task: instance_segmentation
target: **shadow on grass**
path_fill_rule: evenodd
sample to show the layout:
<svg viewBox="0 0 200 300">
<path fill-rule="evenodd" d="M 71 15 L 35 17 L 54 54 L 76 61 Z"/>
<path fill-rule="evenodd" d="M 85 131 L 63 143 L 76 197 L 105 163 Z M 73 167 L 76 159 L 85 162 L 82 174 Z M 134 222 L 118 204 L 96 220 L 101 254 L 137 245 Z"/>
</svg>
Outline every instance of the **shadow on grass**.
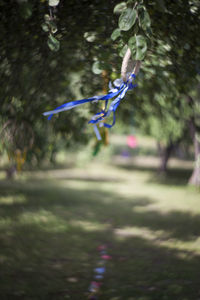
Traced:
<svg viewBox="0 0 200 300">
<path fill-rule="evenodd" d="M 116 178 L 117 177 L 106 176 L 88 175 L 84 174 L 81 176 L 69 174 L 65 172 L 54 172 L 52 176 L 54 179 L 58 179 L 70 181 L 73 180 L 71 181 L 95 182 L 99 183 L 108 182 L 122 182 L 122 179 Z"/>
<path fill-rule="evenodd" d="M 147 207 L 154 203 L 154 199 L 140 196 L 134 197 L 121 197 L 115 193 L 94 188 L 90 189 L 78 187 L 77 181 L 77 189 L 69 187 L 60 187 L 58 188 L 55 181 L 32 180 L 25 183 L 16 182 L 12 184 L 7 181 L 8 185 L 0 183 L 1 191 L 0 196 L 2 197 L 0 204 L 1 214 L 16 220 L 20 218 L 22 214 L 36 214 L 42 211 L 47 211 L 58 218 L 68 222 L 73 221 L 86 221 L 99 224 L 109 223 L 114 227 L 136 227 L 141 228 L 145 227 L 155 231 L 163 230 L 166 234 L 167 238 L 176 238 L 185 241 L 195 240 L 200 234 L 200 214 L 195 215 L 188 212 L 178 211 L 171 211 L 165 214 Z M 142 211 L 138 210 L 139 207 L 145 207 Z"/>
<path fill-rule="evenodd" d="M 33 166 L 27 164 L 23 169 L 23 170 L 27 171 L 31 171 L 32 173 L 40 171 L 44 171 L 59 170 L 69 169 L 75 167 L 75 162 L 67 162 L 61 163 L 55 162 L 57 163 L 51 163 L 50 165 L 49 160 L 48 162 L 40 164 Z M 5 173 L 8 166 L 7 165 L 5 166 L 0 166 L 0 171 L 5 171 Z"/>
<path fill-rule="evenodd" d="M 129 226 L 154 230 L 164 230 L 167 234 L 167 238 L 174 237 L 184 240 L 189 240 L 200 234 L 200 218 L 187 213 L 175 212 L 163 215 L 158 212 L 148 210 L 148 205 L 153 203 L 154 199 L 139 197 L 122 199 L 116 194 L 96 189 L 92 190 L 88 189 L 59 188 L 51 181 L 36 180 L 32 181 L 10 183 L 5 181 L 0 183 L 0 210 L 1 214 L 0 231 L 1 246 L 0 251 L 0 276 L 1 282 L 0 299 L 4 300 L 11 299 L 72 299 L 76 300 L 87 299 L 86 293 L 89 285 L 93 278 L 93 270 L 97 265 L 98 257 L 97 246 L 103 243 L 108 245 L 108 252 L 113 258 L 107 265 L 107 270 L 99 299 L 106 300 L 116 297 L 122 299 L 171 300 L 184 299 L 193 300 L 199 298 L 199 277 L 200 261 L 199 257 L 186 252 L 164 248 L 140 237 L 130 236 L 119 236 L 114 229 Z M 137 207 L 146 207 L 147 211 L 137 212 Z"/>
<path fill-rule="evenodd" d="M 121 164 L 123 163 L 117 164 L 112 164 L 116 167 L 120 169 L 123 169 L 129 171 L 135 171 L 133 170 L 139 171 L 150 172 L 154 173 L 155 172 L 156 174 L 157 170 L 157 167 L 151 166 L 153 167 L 147 166 L 149 167 L 145 166 L 135 165 L 132 163 L 131 164 L 127 162 L 127 164 Z"/>
<path fill-rule="evenodd" d="M 158 172 L 158 168 L 157 166 L 153 167 L 140 166 L 132 164 L 118 164 L 117 167 L 131 172 L 138 171 L 152 173 L 152 177 L 150 178 L 149 182 L 154 182 L 160 184 L 167 185 L 186 186 L 191 175 L 193 170 L 189 168 L 185 169 L 178 168 L 174 168 L 168 169 L 168 171 L 167 172 L 162 174 Z"/>
<path fill-rule="evenodd" d="M 172 168 L 174 169 L 170 169 L 164 174 L 157 174 L 148 181 L 151 182 L 155 182 L 160 184 L 167 185 L 183 186 L 187 185 L 193 170 L 191 169 L 186 169 Z"/>
</svg>

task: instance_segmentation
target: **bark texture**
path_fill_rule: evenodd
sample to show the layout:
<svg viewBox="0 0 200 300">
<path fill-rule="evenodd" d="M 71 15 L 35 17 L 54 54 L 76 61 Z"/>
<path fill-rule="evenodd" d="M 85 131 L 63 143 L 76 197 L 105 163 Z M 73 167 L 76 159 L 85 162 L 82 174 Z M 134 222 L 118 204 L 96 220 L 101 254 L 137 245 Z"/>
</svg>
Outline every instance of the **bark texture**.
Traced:
<svg viewBox="0 0 200 300">
<path fill-rule="evenodd" d="M 189 180 L 189 184 L 193 185 L 198 186 L 200 187 L 200 143 L 197 138 L 197 132 L 194 137 L 194 142 L 195 158 L 195 165 L 191 176 Z"/>
<path fill-rule="evenodd" d="M 166 173 L 167 169 L 167 164 L 172 152 L 174 148 L 174 144 L 172 143 L 170 143 L 170 144 L 165 147 L 164 146 L 161 150 L 161 147 L 159 147 L 161 154 L 161 164 L 159 170 L 160 173 Z"/>
<path fill-rule="evenodd" d="M 200 187 L 200 143 L 198 139 L 198 133 L 195 125 L 195 121 L 194 117 L 192 117 L 189 122 L 190 135 L 193 141 L 194 147 L 194 155 L 195 163 L 193 171 L 191 176 L 189 180 L 189 184 L 192 185 Z M 191 107 L 194 107 L 194 102 L 192 98 L 188 96 L 187 100 Z"/>
</svg>

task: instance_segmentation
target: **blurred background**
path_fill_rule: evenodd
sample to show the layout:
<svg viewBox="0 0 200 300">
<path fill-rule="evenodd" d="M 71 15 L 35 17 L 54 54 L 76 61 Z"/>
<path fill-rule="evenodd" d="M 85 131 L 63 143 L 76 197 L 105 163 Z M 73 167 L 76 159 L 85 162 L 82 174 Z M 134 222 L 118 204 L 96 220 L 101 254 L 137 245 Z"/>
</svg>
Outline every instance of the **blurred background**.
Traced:
<svg viewBox="0 0 200 300">
<path fill-rule="evenodd" d="M 199 276 L 200 272 L 200 99 L 200 2 L 195 0 L 171 1 L 166 0 L 138 1 L 71 0 L 65 1 L 2 0 L 0 4 L 0 197 L 0 299 L 48 299 L 177 300 L 200 300 Z M 132 59 L 145 49 L 142 66 L 136 79 L 137 87 L 128 92 L 118 107 L 115 126 L 109 130 L 104 127 L 100 129 L 102 140 L 98 141 L 88 120 L 103 107 L 101 103 L 87 104 L 56 115 L 49 121 L 41 114 L 66 102 L 108 93 L 108 82 L 119 78 L 122 60 L 130 40 L 138 35 L 146 40 L 145 45 L 132 45 Z M 121 28 L 122 18 L 135 7 L 138 21 L 130 31 Z M 102 263 L 106 263 L 104 274 L 99 281 L 101 286 L 92 292 L 90 287 L 95 277 L 95 268 Z M 101 244 L 105 246 L 110 257 L 107 262 L 100 260 L 98 248 Z"/>
</svg>

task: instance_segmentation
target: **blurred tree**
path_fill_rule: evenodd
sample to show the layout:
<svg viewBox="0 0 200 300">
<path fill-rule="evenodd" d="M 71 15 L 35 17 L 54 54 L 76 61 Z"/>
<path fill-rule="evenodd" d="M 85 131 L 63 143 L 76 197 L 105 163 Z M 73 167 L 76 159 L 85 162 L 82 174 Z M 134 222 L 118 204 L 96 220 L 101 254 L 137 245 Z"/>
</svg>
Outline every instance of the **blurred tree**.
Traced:
<svg viewBox="0 0 200 300">
<path fill-rule="evenodd" d="M 193 140 L 195 149 L 195 168 L 190 182 L 196 185 L 200 185 L 200 168 L 199 161 L 200 157 L 199 146 L 199 118 L 200 114 L 199 107 L 199 97 L 196 97 L 196 92 L 199 81 L 200 59 L 200 45 L 198 37 L 198 33 L 200 29 L 200 1 L 178 1 L 158 0 L 156 1 L 130 1 L 122 2 L 115 6 L 115 12 L 120 14 L 119 19 L 119 26 L 113 33 L 111 37 L 117 41 L 117 46 L 122 48 L 120 54 L 124 56 L 124 49 L 130 48 L 132 59 L 136 60 L 140 60 L 144 59 L 139 77 L 139 88 L 136 93 L 136 101 L 134 102 L 136 123 L 147 133 L 153 136 L 165 145 L 162 158 L 161 170 L 166 172 L 167 162 L 173 148 L 177 143 L 186 138 L 186 133 Z M 192 101 L 188 101 L 191 95 L 195 95 Z M 191 134 L 191 123 L 193 129 Z M 130 29 L 126 24 L 131 25 Z"/>
<path fill-rule="evenodd" d="M 113 6 L 113 0 L 108 4 L 104 0 L 100 5 L 99 1 L 60 1 L 19 1 L 0 1 L 0 16 L 1 20 L 0 29 L 1 50 L 0 65 L 1 86 L 0 91 L 1 124 L 4 148 L 15 157 L 15 152 L 22 148 L 17 137 L 12 139 L 12 147 L 5 130 L 5 125 L 9 121 L 17 130 L 11 130 L 10 135 L 21 132 L 21 140 L 28 139 L 27 132 L 20 127 L 23 122 L 33 129 L 34 141 L 31 150 L 35 158 L 39 161 L 44 158 L 47 152 L 54 153 L 60 144 L 69 145 L 76 142 L 85 143 L 89 137 L 84 134 L 89 113 L 87 106 L 82 109 L 74 110 L 52 119 L 51 124 L 42 116 L 42 112 L 76 97 L 88 96 L 95 90 L 102 90 L 101 79 L 93 75 L 91 66 L 96 59 L 95 55 L 99 46 L 102 50 L 102 64 L 108 55 L 108 43 L 103 41 L 111 34 L 111 30 L 106 33 L 106 27 L 110 22 Z M 58 139 L 64 141 L 58 144 Z M 106 67 L 111 68 L 108 62 Z M 12 126 L 6 128 L 7 132 Z M 84 14 L 79 13 L 84 10 Z"/>
</svg>

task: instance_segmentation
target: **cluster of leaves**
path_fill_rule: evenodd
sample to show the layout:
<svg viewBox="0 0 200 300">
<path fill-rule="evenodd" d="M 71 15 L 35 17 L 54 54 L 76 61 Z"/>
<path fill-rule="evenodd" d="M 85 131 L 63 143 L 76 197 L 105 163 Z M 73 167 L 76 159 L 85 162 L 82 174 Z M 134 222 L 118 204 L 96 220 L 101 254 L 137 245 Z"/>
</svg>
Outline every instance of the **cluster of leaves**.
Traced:
<svg viewBox="0 0 200 300">
<path fill-rule="evenodd" d="M 49 14 L 45 14 L 44 19 L 44 23 L 41 25 L 44 32 L 48 33 L 48 39 L 47 43 L 50 50 L 57 52 L 60 48 L 60 43 L 58 34 L 57 37 L 55 35 L 57 32 L 58 31 L 56 23 L 56 8 L 58 5 L 60 1 L 58 0 L 50 0 L 48 1 L 49 7 Z"/>
<path fill-rule="evenodd" d="M 108 44 L 103 45 L 103 40 L 107 42 L 111 32 L 106 33 L 106 27 L 112 18 L 113 0 L 108 5 L 107 0 L 101 2 L 97 1 L 86 1 L 82 2 L 72 0 L 60 2 L 56 12 L 56 19 L 63 46 L 56 52 L 50 50 L 46 42 L 46 33 L 41 28 L 44 24 L 44 16 L 47 12 L 49 2 L 29 0 L 25 2 L 21 1 L 3 0 L 0 4 L 0 37 L 1 41 L 0 46 L 0 75 L 1 79 L 0 100 L 1 115 L 0 120 L 0 130 L 8 120 L 13 120 L 14 125 L 26 122 L 32 128 L 34 136 L 34 144 L 28 156 L 30 160 L 38 161 L 57 151 L 59 147 L 71 147 L 80 143 L 86 143 L 93 135 L 92 128 L 87 125 L 87 121 L 97 107 L 95 106 L 78 109 L 56 116 L 49 122 L 41 115 L 45 111 L 50 110 L 68 101 L 88 97 L 102 90 L 102 79 L 98 76 L 94 78 L 91 68 L 93 60 L 97 53 L 101 52 L 105 62 L 109 47 Z M 98 36 L 96 45 L 86 40 L 87 32 L 91 32 L 95 28 Z M 24 141 L 28 139 L 26 131 L 20 131 L 21 137 Z M 12 143 L 13 150 L 24 146 L 18 143 Z M 104 6 L 103 17 L 99 13 Z M 54 2 L 53 9 L 58 3 Z M 79 14 L 84 10 L 86 14 Z M 98 51 L 100 46 L 103 51 Z M 54 24 L 50 22 L 49 26 Z"/>
<path fill-rule="evenodd" d="M 131 49 L 132 59 L 137 60 L 144 60 L 147 50 L 147 45 L 150 40 L 152 34 L 151 27 L 151 22 L 149 14 L 142 0 L 137 2 L 132 0 L 126 2 L 122 2 L 116 5 L 114 9 L 114 14 L 119 14 L 118 28 L 116 28 L 113 32 L 110 38 L 114 41 L 119 40 L 117 45 L 119 50 L 119 56 L 123 57 L 128 47 Z"/>
<path fill-rule="evenodd" d="M 138 76 L 138 83 L 139 87 L 134 94 L 134 103 L 124 105 L 121 114 L 125 122 L 130 121 L 131 117 L 126 118 L 134 111 L 134 116 L 135 124 L 145 133 L 155 137 L 159 141 L 166 145 L 180 141 L 189 139 L 189 124 L 191 120 L 195 120 L 196 131 L 199 132 L 197 107 L 199 102 L 196 91 L 199 80 L 199 65 L 200 51 L 199 42 L 197 38 L 200 27 L 200 20 L 199 16 L 200 8 L 199 2 L 195 1 L 186 1 L 173 3 L 167 0 L 145 1 L 145 6 L 141 11 L 142 1 L 129 1 L 120 3 L 115 6 L 114 13 L 119 13 L 118 28 L 114 30 L 111 37 L 115 42 L 117 47 L 121 52 L 123 57 L 128 45 L 131 50 L 133 59 L 137 59 L 142 60 L 146 53 L 146 47 L 144 47 L 144 55 L 137 45 L 137 35 L 142 36 L 148 44 L 148 54 L 142 64 L 142 67 Z M 191 95 L 193 99 L 192 105 L 187 102 L 188 95 Z M 136 49 L 136 48 L 138 48 L 138 55 Z"/>
</svg>

